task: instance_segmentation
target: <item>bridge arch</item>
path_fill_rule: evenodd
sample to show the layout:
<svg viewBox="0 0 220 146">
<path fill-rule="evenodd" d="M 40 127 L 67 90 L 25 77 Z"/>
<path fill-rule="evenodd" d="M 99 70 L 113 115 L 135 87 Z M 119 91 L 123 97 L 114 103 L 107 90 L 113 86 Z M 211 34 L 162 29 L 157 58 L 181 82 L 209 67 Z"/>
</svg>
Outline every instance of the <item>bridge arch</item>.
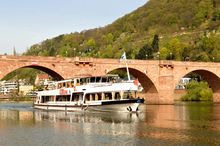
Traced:
<svg viewBox="0 0 220 146">
<path fill-rule="evenodd" d="M 207 81 L 209 85 L 213 92 L 213 102 L 219 102 L 220 98 L 220 77 L 211 71 L 203 69 L 201 69 L 195 70 L 197 69 L 193 70 L 185 74 L 182 74 L 181 77 L 178 78 L 178 80 L 176 80 L 175 85 L 177 85 L 179 83 L 180 79 L 186 76 L 191 73 L 195 73 L 201 76 L 203 80 Z"/>
<path fill-rule="evenodd" d="M 181 79 L 182 78 L 186 76 L 191 73 L 195 73 L 199 75 L 206 81 L 207 81 L 210 87 L 213 91 L 214 92 L 220 92 L 220 77 L 214 73 L 210 71 L 203 69 L 199 69 L 197 70 L 193 70 L 185 74 L 182 74 L 180 78 L 179 78 L 175 84 L 176 86 Z"/>
<path fill-rule="evenodd" d="M 158 90 L 155 85 L 150 78 L 150 77 L 147 76 L 146 73 L 142 72 L 137 69 L 133 68 L 129 68 L 129 72 L 133 77 L 138 78 L 139 81 L 143 88 L 143 92 L 146 93 L 158 93 Z M 126 68 L 124 67 L 120 67 L 122 68 L 115 68 L 111 70 L 107 71 L 107 73 L 108 73 L 115 70 L 122 70 L 126 71 Z"/>
<path fill-rule="evenodd" d="M 54 80 L 60 80 L 64 79 L 60 74 L 53 70 L 48 67 L 36 65 L 23 65 L 21 66 L 14 66 L 12 69 L 11 67 L 9 71 L 9 69 L 3 72 L 2 77 L 1 75 L 1 79 L 7 75 L 8 74 L 16 70 L 24 68 L 31 68 L 39 70 L 44 72 L 48 74 L 52 77 L 53 77 Z"/>
</svg>

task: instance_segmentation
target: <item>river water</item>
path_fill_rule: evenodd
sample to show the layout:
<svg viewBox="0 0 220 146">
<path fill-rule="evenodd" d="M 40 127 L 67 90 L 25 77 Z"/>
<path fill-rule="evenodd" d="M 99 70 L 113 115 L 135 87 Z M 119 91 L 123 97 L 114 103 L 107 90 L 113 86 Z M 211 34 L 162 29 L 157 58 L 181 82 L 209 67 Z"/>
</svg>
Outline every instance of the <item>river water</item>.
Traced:
<svg viewBox="0 0 220 146">
<path fill-rule="evenodd" d="M 68 113 L 62 112 L 50 112 L 38 110 L 34 110 L 31 103 L 10 103 L 0 102 L 0 146 L 25 146 L 23 145 L 34 146 L 50 145 L 57 146 L 63 145 L 77 146 L 82 145 L 101 146 L 105 145 L 122 146 L 127 145 L 125 146 L 168 145 L 200 145 L 204 146 L 209 145 L 220 145 L 220 105 L 209 103 L 178 103 L 174 105 L 142 105 L 139 113 L 111 113 L 77 112 Z"/>
</svg>

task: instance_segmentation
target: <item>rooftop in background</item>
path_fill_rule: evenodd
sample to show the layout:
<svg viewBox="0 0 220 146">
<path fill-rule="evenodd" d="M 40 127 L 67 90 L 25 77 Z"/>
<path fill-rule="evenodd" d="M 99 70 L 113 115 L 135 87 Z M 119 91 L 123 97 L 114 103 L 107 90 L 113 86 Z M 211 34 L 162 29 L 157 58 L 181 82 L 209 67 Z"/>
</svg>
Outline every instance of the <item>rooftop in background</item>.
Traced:
<svg viewBox="0 0 220 146">
<path fill-rule="evenodd" d="M 41 80 L 49 79 L 49 75 L 47 74 L 38 74 L 36 78 L 37 78 Z"/>
</svg>

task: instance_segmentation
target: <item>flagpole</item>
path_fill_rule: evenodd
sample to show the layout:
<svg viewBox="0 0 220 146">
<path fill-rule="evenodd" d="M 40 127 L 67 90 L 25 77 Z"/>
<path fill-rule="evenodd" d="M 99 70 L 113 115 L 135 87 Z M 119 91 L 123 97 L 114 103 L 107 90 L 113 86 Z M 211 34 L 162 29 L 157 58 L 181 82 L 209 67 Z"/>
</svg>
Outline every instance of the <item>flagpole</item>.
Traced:
<svg viewBox="0 0 220 146">
<path fill-rule="evenodd" d="M 126 61 L 126 66 L 128 79 L 130 82 L 130 76 L 128 67 L 127 60 L 126 58 L 125 63 Z"/>
<path fill-rule="evenodd" d="M 121 57 L 120 60 L 121 61 L 125 61 L 126 65 L 126 67 L 128 79 L 130 82 L 130 76 L 127 62 L 126 53 L 124 52 Z"/>
</svg>

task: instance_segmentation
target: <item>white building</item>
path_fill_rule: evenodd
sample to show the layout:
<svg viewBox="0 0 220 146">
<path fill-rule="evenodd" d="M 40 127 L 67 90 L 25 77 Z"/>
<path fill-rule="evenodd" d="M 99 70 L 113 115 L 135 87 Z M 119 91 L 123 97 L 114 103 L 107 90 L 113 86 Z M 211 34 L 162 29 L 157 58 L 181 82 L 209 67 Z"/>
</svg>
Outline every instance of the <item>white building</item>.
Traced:
<svg viewBox="0 0 220 146">
<path fill-rule="evenodd" d="M 176 89 L 185 89 L 185 87 L 191 80 L 191 78 L 181 78 L 181 79 L 176 87 Z"/>
<path fill-rule="evenodd" d="M 20 80 L 18 85 L 18 82 L 10 81 L 1 81 L 0 84 L 0 94 L 2 94 L 6 95 L 10 93 L 17 92 L 19 91 L 19 94 L 24 95 L 25 95 L 30 92 L 33 91 L 34 87 L 33 89 L 33 85 L 26 85 L 22 82 Z"/>
<path fill-rule="evenodd" d="M 5 81 L 1 81 L 0 84 L 0 93 L 5 95 L 14 91 L 18 90 L 18 83 L 16 82 Z"/>
</svg>

